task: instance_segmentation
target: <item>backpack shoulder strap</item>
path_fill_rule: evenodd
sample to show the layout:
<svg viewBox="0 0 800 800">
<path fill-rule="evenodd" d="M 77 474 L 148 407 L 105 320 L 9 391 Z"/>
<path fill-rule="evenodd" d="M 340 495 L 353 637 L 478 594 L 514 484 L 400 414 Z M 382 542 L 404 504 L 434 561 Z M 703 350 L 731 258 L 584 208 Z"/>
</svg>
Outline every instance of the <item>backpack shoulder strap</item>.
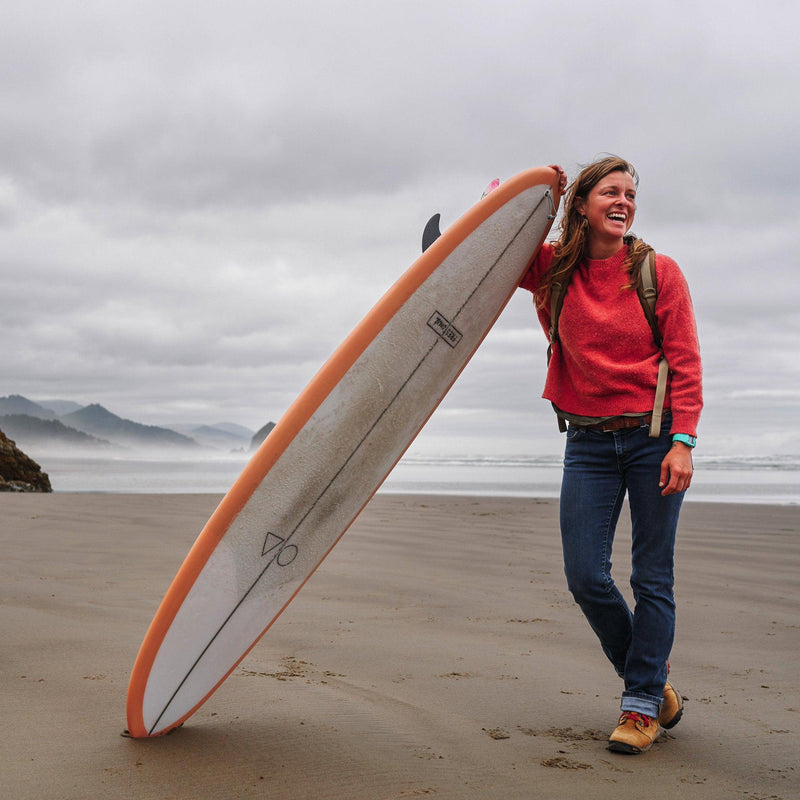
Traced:
<svg viewBox="0 0 800 800">
<path fill-rule="evenodd" d="M 651 328 L 656 345 L 662 350 L 662 356 L 659 366 L 656 391 L 650 428 L 650 437 L 655 438 L 660 437 L 660 431 L 669 372 L 668 362 L 663 355 L 663 341 L 658 325 L 655 310 L 658 291 L 654 250 L 649 250 L 641 265 L 641 279 L 638 290 L 639 298 L 647 320 Z"/>
<path fill-rule="evenodd" d="M 658 326 L 655 310 L 658 291 L 655 264 L 655 253 L 650 249 L 640 265 L 641 279 L 638 289 L 638 296 L 646 317 L 653 333 L 654 339 L 658 347 L 662 349 L 662 338 Z"/>
</svg>

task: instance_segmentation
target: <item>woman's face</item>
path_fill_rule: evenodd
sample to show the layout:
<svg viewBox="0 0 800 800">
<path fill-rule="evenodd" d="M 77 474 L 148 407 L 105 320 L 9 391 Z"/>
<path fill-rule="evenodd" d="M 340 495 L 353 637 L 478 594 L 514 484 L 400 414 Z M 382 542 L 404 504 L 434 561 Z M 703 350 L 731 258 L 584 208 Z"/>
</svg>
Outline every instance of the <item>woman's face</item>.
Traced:
<svg viewBox="0 0 800 800">
<path fill-rule="evenodd" d="M 586 217 L 589 228 L 588 233 L 590 250 L 605 252 L 611 250 L 605 255 L 601 254 L 593 257 L 610 257 L 622 246 L 623 237 L 632 226 L 636 209 L 636 187 L 633 178 L 628 172 L 614 171 L 599 181 L 590 191 L 586 198 L 576 198 L 576 209 Z"/>
</svg>

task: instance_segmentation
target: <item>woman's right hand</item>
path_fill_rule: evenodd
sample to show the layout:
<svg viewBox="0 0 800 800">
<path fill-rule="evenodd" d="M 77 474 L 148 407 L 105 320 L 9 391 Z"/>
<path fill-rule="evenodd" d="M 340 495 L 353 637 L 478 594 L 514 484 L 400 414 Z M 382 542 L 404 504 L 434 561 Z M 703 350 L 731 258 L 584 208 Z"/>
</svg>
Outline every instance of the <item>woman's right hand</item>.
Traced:
<svg viewBox="0 0 800 800">
<path fill-rule="evenodd" d="M 566 173 L 563 168 L 559 165 L 549 165 L 549 169 L 550 168 L 557 172 L 559 179 L 558 190 L 560 196 L 564 196 L 567 184 L 567 177 Z"/>
</svg>

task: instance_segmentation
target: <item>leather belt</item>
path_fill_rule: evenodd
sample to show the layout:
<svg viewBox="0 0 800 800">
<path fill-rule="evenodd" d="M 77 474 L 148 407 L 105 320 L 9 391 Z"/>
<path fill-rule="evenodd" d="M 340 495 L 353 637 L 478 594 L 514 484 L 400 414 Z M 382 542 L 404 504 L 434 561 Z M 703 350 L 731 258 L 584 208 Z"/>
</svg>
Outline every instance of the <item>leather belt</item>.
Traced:
<svg viewBox="0 0 800 800">
<path fill-rule="evenodd" d="M 593 424 L 576 426 L 587 430 L 591 430 L 603 432 L 611 432 L 624 429 L 638 428 L 649 424 L 652 419 L 652 413 L 636 416 L 622 416 L 614 417 L 603 422 Z"/>
</svg>

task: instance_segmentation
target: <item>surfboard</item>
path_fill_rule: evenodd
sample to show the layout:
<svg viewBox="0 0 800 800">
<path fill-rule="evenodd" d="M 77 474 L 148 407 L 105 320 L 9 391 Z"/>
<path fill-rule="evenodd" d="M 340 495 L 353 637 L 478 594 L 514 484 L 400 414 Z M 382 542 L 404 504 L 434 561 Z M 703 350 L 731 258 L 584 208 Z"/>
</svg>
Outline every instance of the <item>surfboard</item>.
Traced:
<svg viewBox="0 0 800 800">
<path fill-rule="evenodd" d="M 520 173 L 494 189 L 437 238 L 385 294 L 332 355 L 268 435 L 200 533 L 164 597 L 145 636 L 132 671 L 127 694 L 127 729 L 133 738 L 163 735 L 183 723 L 212 695 L 288 605 L 364 507 L 424 425 L 499 316 L 549 231 L 558 204 L 558 176 L 550 168 L 536 168 Z"/>
</svg>

